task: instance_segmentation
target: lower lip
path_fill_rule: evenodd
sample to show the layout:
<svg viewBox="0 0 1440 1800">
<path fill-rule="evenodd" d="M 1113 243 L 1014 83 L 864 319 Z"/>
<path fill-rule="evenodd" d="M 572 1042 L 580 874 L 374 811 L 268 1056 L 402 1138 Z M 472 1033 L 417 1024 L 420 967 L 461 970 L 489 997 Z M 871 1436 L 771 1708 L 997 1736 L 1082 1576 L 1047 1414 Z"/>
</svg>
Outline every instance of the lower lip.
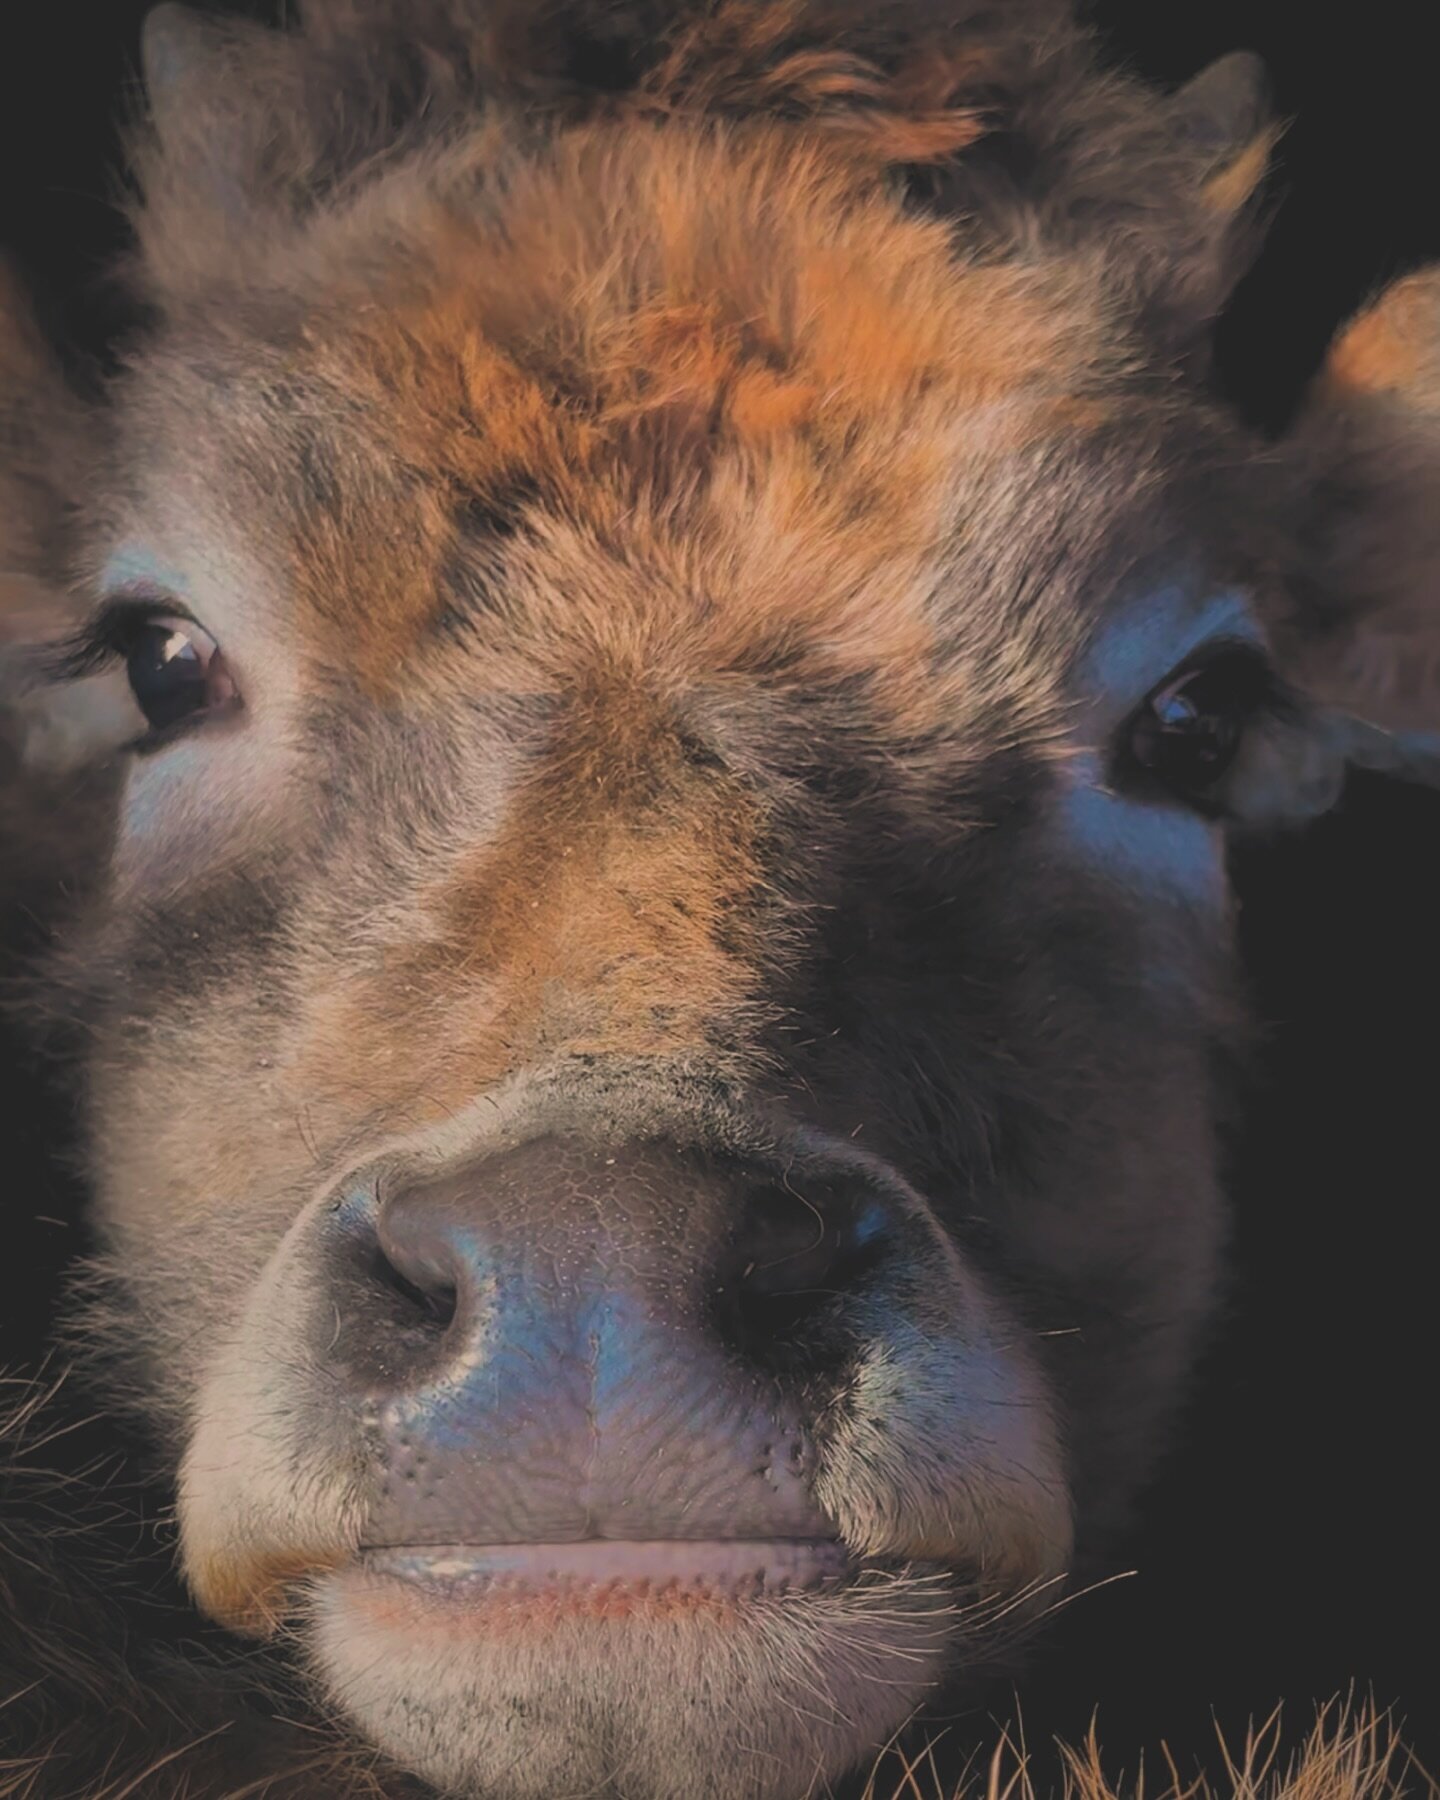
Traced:
<svg viewBox="0 0 1440 1800">
<path fill-rule="evenodd" d="M 831 1540 L 681 1540 L 641 1541 L 593 1539 L 567 1543 L 409 1546 L 366 1550 L 362 1565 L 370 1575 L 397 1579 L 462 1604 L 525 1594 L 580 1602 L 605 1594 L 627 1596 L 633 1601 L 663 1597 L 734 1598 L 826 1587 L 844 1579 L 851 1567 L 845 1548 Z"/>
</svg>

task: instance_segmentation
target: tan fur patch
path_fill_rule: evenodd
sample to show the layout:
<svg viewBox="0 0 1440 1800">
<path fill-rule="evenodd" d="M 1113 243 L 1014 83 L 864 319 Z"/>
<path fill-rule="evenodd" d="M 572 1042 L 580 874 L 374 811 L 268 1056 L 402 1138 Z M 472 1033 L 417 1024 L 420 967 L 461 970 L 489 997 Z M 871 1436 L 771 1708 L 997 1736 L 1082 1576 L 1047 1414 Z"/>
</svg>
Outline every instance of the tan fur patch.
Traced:
<svg viewBox="0 0 1440 1800">
<path fill-rule="evenodd" d="M 1431 272 L 1396 281 L 1377 303 L 1357 317 L 1336 341 L 1326 362 L 1326 378 L 1339 389 L 1359 393 L 1405 392 L 1419 405 L 1440 405 L 1440 286 Z"/>
<path fill-rule="evenodd" d="M 346 1557 L 333 1546 L 289 1547 L 283 1555 L 272 1553 L 250 1556 L 214 1556 L 187 1566 L 186 1577 L 197 1604 L 209 1616 L 234 1631 L 257 1638 L 270 1638 L 293 1608 L 293 1589 L 343 1562 Z"/>
<path fill-rule="evenodd" d="M 1202 201 L 1208 210 L 1223 217 L 1238 213 L 1249 201 L 1265 178 L 1275 146 L 1281 134 L 1278 127 L 1270 126 L 1255 135 L 1231 161 L 1205 182 L 1202 191 Z"/>
</svg>

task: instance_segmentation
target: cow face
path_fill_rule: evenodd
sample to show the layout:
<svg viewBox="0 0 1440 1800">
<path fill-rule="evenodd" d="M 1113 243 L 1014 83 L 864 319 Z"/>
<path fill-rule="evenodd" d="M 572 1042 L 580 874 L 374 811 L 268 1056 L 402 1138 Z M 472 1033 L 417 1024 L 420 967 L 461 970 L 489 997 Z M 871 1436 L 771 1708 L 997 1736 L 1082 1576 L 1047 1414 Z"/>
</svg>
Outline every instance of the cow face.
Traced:
<svg viewBox="0 0 1440 1800">
<path fill-rule="evenodd" d="M 178 1473 L 183 1564 L 200 1606 L 240 1632 L 298 1629 L 322 1695 L 386 1754 L 451 1792 L 791 1796 L 838 1775 L 954 1673 L 993 1662 L 1069 1571 L 1100 1563 L 1163 1439 L 1216 1294 L 1223 1233 L 1217 1148 L 1230 1067 L 1242 1045 L 1225 856 L 1233 832 L 1301 819 L 1333 800 L 1346 762 L 1423 758 L 1380 714 L 1402 687 L 1366 646 L 1411 626 L 1434 554 L 1421 521 L 1436 392 L 1433 282 L 1406 289 L 1350 331 L 1285 453 L 1251 443 L 1199 390 L 1200 325 L 1228 282 L 1268 140 L 1243 63 L 1166 106 L 1093 71 L 1084 39 L 1062 31 L 1054 65 L 976 20 L 941 35 L 900 7 L 892 39 L 843 10 L 755 7 L 673 22 L 617 87 L 561 79 L 554 37 L 450 15 L 418 77 L 404 35 L 318 8 L 294 39 L 218 34 L 164 8 L 148 44 L 156 120 L 139 223 L 154 324 L 88 430 L 15 349 L 15 417 L 69 421 L 42 437 L 83 521 L 64 549 L 77 623 L 18 712 L 36 756 L 109 759 L 119 787 L 102 874 L 50 971 L 55 993 L 87 1020 L 88 1139 L 107 1300 L 94 1325 Z M 28 617 L 58 582 L 44 533 L 15 539 Z M 1108 189 L 1066 145 L 1065 116 L 1116 152 Z M 984 94 L 1013 95 L 1011 141 L 977 144 Z M 1364 521 L 1385 517 L 1403 540 L 1376 580 Z M 369 70 L 391 55 L 397 97 L 382 121 Z"/>
</svg>

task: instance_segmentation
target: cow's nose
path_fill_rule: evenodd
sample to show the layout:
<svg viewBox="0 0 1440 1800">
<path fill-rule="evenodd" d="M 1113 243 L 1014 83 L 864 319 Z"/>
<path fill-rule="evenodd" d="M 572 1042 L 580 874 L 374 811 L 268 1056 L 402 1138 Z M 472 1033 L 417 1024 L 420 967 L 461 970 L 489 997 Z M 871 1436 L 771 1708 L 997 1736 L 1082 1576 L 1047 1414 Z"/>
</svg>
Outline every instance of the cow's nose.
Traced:
<svg viewBox="0 0 1440 1800">
<path fill-rule="evenodd" d="M 386 1197 L 379 1217 L 380 1278 L 410 1297 L 410 1319 L 372 1390 L 387 1469 L 380 1527 L 391 1542 L 557 1542 L 582 1538 L 807 1538 L 828 1530 L 809 1493 L 813 1443 L 796 1399 L 803 1386 L 812 1417 L 817 1381 L 838 1375 L 854 1344 L 850 1305 L 896 1235 L 887 1199 L 853 1174 L 707 1159 L 653 1144 L 604 1148 L 548 1138 Z"/>
<path fill-rule="evenodd" d="M 386 1266 L 434 1318 L 457 1320 L 459 1337 L 480 1308 L 495 1305 L 499 1271 L 522 1278 L 528 1310 L 563 1308 L 600 1284 L 649 1288 L 652 1305 L 712 1326 L 725 1342 L 767 1366 L 822 1349 L 818 1327 L 841 1316 L 847 1294 L 882 1257 L 894 1234 L 889 1202 L 853 1174 L 721 1163 L 646 1146 L 615 1151 L 544 1141 L 480 1165 L 458 1180 L 406 1188 L 386 1200 L 377 1232 Z"/>
</svg>

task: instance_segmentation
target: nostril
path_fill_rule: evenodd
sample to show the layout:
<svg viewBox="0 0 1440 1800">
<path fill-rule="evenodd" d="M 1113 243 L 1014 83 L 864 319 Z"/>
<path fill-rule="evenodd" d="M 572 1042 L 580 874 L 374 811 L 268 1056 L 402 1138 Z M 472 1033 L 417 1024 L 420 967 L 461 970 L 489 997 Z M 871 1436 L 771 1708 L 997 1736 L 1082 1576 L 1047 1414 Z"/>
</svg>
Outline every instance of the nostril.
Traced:
<svg viewBox="0 0 1440 1800">
<path fill-rule="evenodd" d="M 454 1317 L 457 1303 L 455 1283 L 436 1279 L 424 1286 L 408 1278 L 378 1247 L 373 1258 L 372 1272 L 376 1280 L 440 1326 L 448 1326 Z"/>
<path fill-rule="evenodd" d="M 890 1224 L 883 1203 L 871 1192 L 831 1181 L 804 1185 L 784 1180 L 752 1184 L 746 1189 L 717 1276 L 716 1309 L 723 1336 L 750 1357 L 770 1363 L 812 1358 L 835 1346 L 848 1301 L 883 1257 Z"/>
<path fill-rule="evenodd" d="M 409 1196 L 401 1196 L 382 1207 L 378 1223 L 374 1273 L 378 1280 L 439 1324 L 448 1325 L 455 1315 L 457 1304 L 456 1252 L 449 1233 L 436 1227 L 421 1208 L 417 1208 Z"/>
</svg>

